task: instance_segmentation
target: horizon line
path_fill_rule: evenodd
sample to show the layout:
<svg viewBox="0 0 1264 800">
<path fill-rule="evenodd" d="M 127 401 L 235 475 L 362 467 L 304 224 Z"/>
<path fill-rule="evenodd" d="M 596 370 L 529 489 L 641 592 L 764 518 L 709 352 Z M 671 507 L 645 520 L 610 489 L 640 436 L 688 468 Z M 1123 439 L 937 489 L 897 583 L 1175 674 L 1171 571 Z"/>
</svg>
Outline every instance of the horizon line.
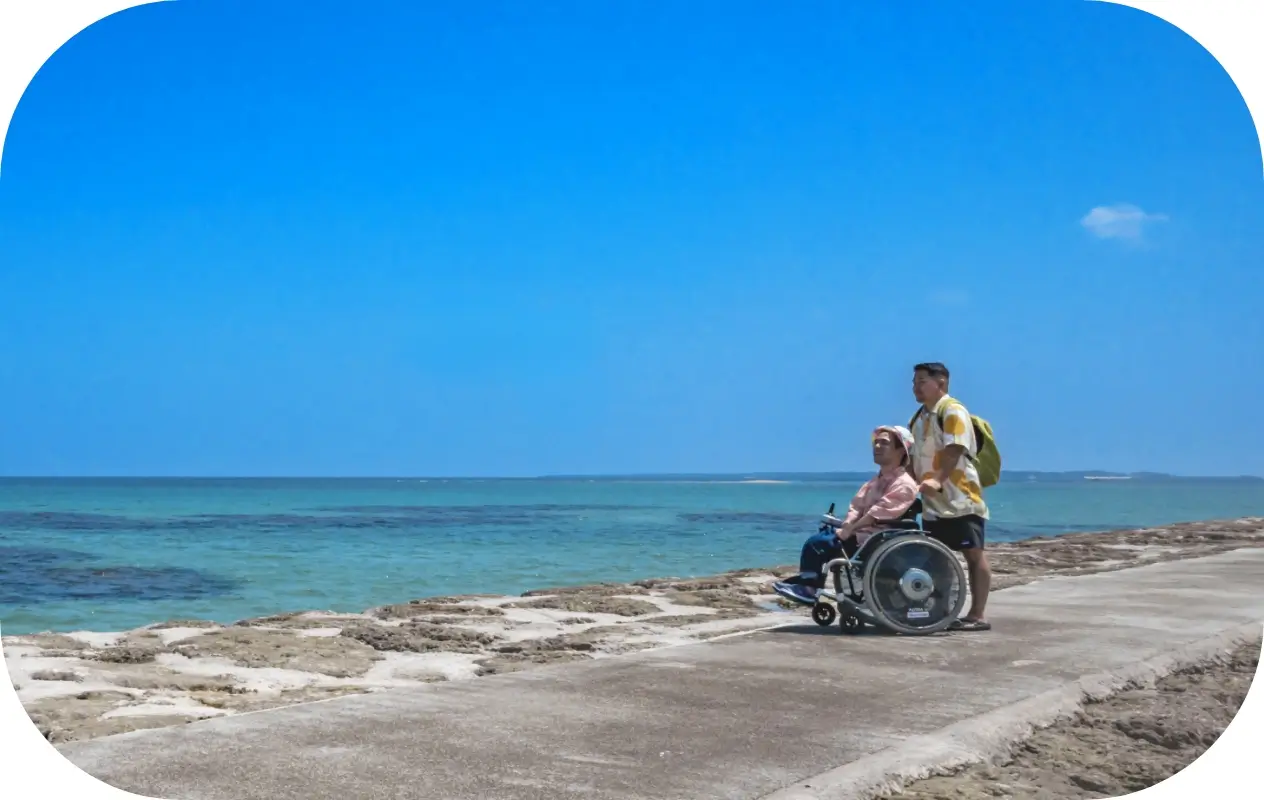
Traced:
<svg viewBox="0 0 1264 800">
<path fill-rule="evenodd" d="M 395 474 L 357 475 L 316 474 L 302 475 L 144 475 L 140 474 L 56 475 L 0 475 L 0 481 L 29 480 L 334 480 L 398 480 L 487 481 L 578 480 L 725 478 L 740 480 L 756 480 L 783 477 L 830 477 L 871 475 L 873 470 L 797 471 L 781 470 L 756 472 L 647 472 L 625 473 L 557 473 L 519 476 L 505 475 L 417 475 Z M 1043 476 L 1110 477 L 1147 477 L 1183 479 L 1264 480 L 1264 476 L 1247 474 L 1193 475 L 1146 471 L 1125 472 L 1095 469 L 1081 470 L 1046 470 L 1012 469 L 1005 472 L 1012 474 Z"/>
</svg>

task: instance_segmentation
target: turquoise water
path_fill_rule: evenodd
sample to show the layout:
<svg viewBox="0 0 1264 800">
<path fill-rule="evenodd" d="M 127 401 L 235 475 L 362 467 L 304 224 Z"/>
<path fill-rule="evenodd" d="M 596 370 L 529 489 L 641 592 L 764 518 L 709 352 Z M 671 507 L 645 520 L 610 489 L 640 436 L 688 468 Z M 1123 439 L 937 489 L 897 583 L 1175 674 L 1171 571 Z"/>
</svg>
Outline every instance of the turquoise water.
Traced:
<svg viewBox="0 0 1264 800">
<path fill-rule="evenodd" d="M 202 618 L 226 622 L 285 611 L 316 609 L 359 612 L 371 606 L 438 594 L 511 593 L 557 585 L 698 574 L 796 561 L 800 544 L 832 501 L 844 508 L 859 481 L 807 481 L 772 484 L 707 481 L 526 480 L 9 480 L 0 480 L 0 625 L 6 635 L 48 630 L 118 630 L 175 618 Z M 1003 483 L 988 493 L 993 512 L 990 542 L 1072 532 L 1264 514 L 1264 482 L 1207 481 L 1049 481 Z"/>
</svg>

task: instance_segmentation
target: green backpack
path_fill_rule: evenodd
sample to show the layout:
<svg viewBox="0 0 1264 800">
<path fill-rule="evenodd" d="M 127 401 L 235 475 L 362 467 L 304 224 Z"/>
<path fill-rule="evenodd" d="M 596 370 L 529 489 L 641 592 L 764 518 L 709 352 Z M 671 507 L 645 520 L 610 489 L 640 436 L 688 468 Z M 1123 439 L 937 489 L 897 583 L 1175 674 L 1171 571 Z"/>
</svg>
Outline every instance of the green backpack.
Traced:
<svg viewBox="0 0 1264 800">
<path fill-rule="evenodd" d="M 973 456 L 967 452 L 967 456 L 973 461 L 979 476 L 981 488 L 985 489 L 997 484 L 1000 478 L 1002 461 L 990 423 L 984 418 L 971 414 L 971 419 L 978 452 Z M 908 423 L 911 431 L 924 409 L 920 407 Z M 937 419 L 940 429 L 943 430 L 943 413 L 942 410 Z"/>
</svg>

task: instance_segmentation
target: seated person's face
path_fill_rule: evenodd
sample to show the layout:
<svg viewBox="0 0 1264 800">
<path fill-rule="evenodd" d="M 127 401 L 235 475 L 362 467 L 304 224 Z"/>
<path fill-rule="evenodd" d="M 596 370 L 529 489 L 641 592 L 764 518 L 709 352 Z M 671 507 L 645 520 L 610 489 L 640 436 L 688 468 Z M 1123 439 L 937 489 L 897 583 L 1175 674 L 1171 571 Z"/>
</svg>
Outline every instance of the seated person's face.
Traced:
<svg viewBox="0 0 1264 800">
<path fill-rule="evenodd" d="M 873 438 L 873 461 L 880 466 L 891 466 L 899 462 L 901 454 L 894 437 L 890 432 L 883 431 Z"/>
</svg>

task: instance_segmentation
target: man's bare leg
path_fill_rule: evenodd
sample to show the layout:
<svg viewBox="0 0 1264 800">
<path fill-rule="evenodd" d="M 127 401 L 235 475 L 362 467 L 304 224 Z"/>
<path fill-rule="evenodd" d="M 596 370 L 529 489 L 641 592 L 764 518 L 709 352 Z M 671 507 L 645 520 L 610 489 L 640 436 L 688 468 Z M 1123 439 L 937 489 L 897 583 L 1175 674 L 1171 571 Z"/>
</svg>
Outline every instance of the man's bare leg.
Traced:
<svg viewBox="0 0 1264 800">
<path fill-rule="evenodd" d="M 967 563 L 971 597 L 971 604 L 970 609 L 965 619 L 969 621 L 985 621 L 985 611 L 991 584 L 991 572 L 986 553 L 982 548 L 970 548 L 963 551 L 963 555 Z"/>
</svg>

